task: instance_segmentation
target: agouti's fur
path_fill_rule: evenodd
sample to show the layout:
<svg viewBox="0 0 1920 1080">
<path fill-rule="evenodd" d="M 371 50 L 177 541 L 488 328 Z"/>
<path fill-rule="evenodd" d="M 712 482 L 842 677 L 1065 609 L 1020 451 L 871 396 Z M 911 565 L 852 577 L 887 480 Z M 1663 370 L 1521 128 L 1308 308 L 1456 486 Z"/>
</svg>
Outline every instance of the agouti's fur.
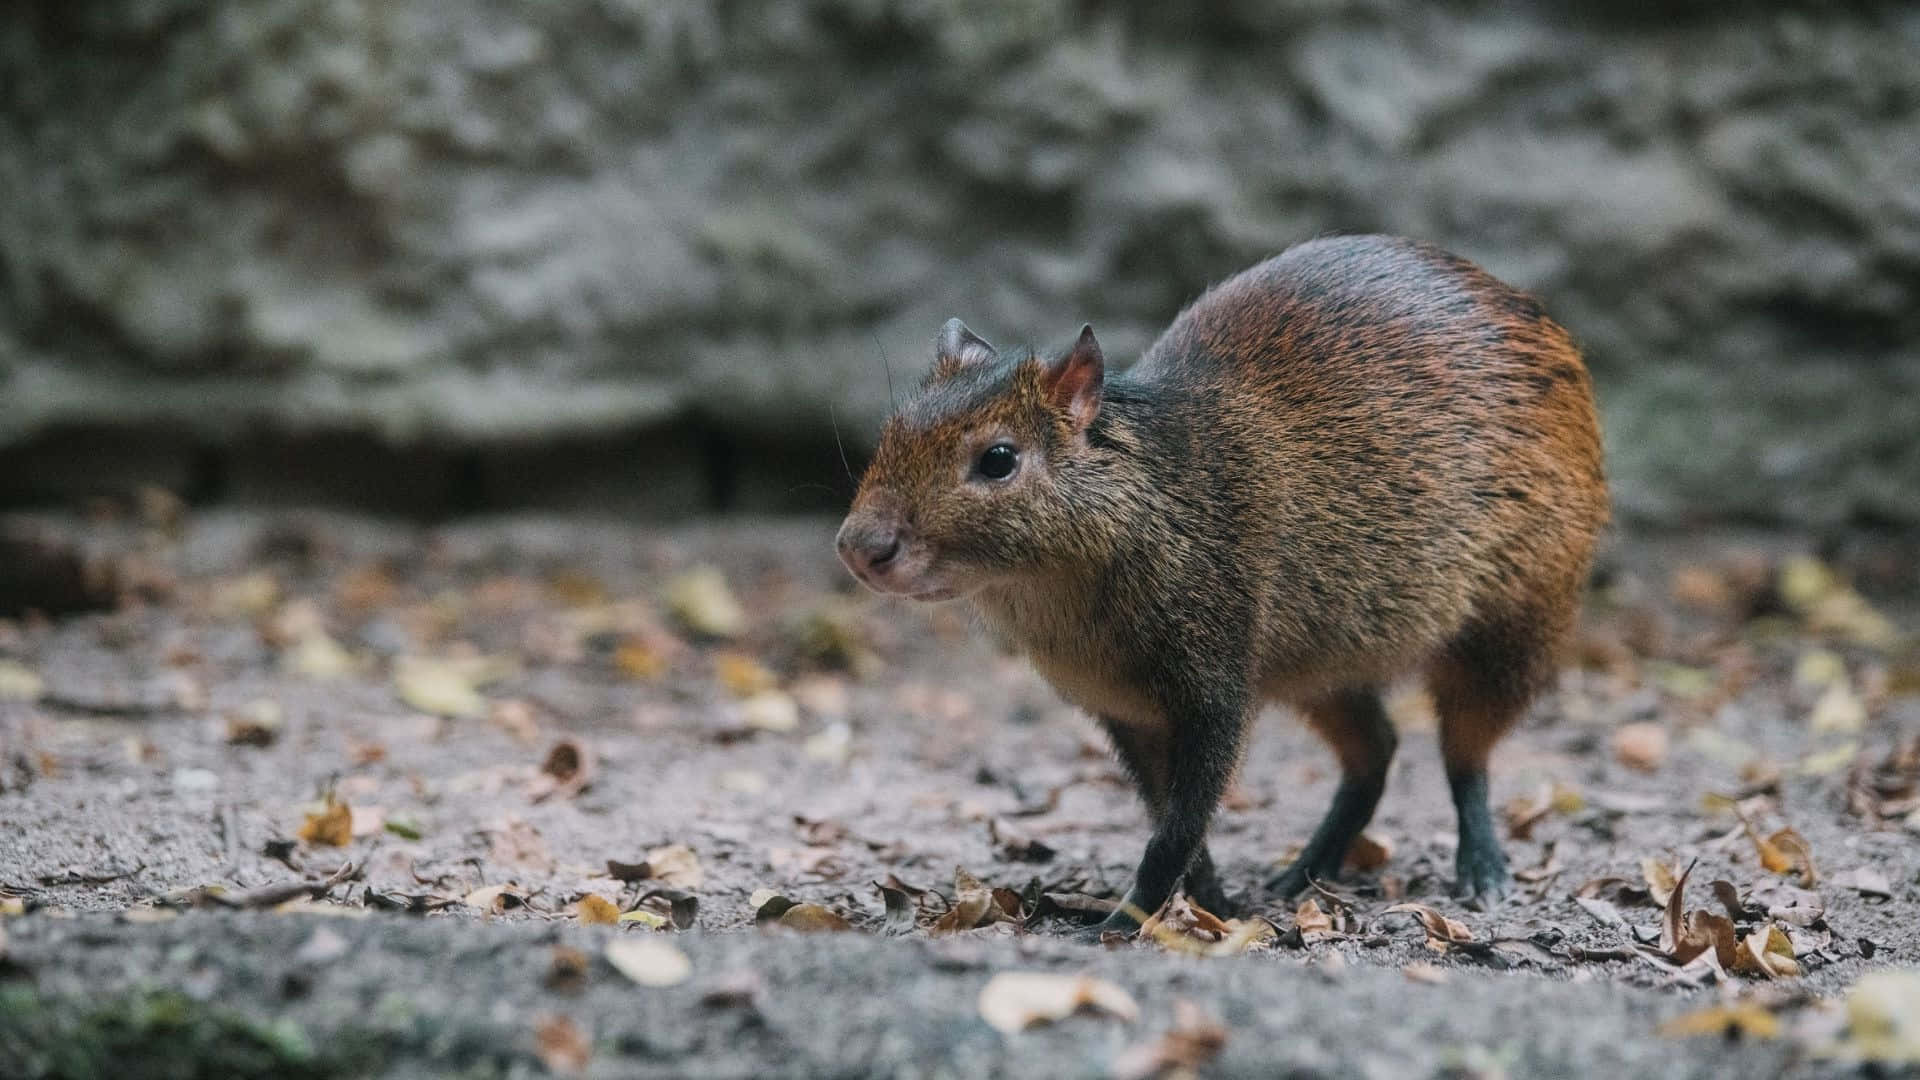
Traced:
<svg viewBox="0 0 1920 1080">
<path fill-rule="evenodd" d="M 1608 509 L 1591 381 L 1570 338 L 1534 301 L 1462 259 L 1404 239 L 1357 235 L 1309 241 L 1219 284 L 1189 306 L 1131 370 L 1110 376 L 1090 327 L 1058 358 L 991 346 L 951 320 L 936 339 L 936 364 L 917 395 L 888 422 L 837 542 L 848 568 L 874 589 L 931 601 L 965 596 L 1066 697 L 1099 717 L 1156 821 L 1127 902 L 1104 928 L 1126 928 L 1160 907 L 1180 883 L 1205 907 L 1225 903 L 1204 840 L 1209 821 L 1238 762 L 1251 718 L 1265 702 L 1293 705 L 1332 746 L 1344 774 L 1329 811 L 1295 864 L 1269 884 L 1284 895 L 1333 876 L 1378 802 L 1397 739 L 1378 696 L 1384 683 L 1422 671 L 1436 701 L 1444 759 L 1459 819 L 1458 891 L 1497 898 L 1509 878 L 1487 807 L 1488 752 L 1554 674 Z"/>
</svg>

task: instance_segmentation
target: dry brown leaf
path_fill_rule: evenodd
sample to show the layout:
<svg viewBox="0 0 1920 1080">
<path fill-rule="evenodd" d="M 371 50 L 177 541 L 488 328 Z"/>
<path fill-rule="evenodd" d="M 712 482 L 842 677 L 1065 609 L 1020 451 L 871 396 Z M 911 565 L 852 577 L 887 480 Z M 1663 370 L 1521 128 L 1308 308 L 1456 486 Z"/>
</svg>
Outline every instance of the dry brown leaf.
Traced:
<svg viewBox="0 0 1920 1080">
<path fill-rule="evenodd" d="M 670 844 L 654 848 L 647 853 L 644 865 L 648 872 L 642 876 L 672 887 L 691 891 L 699 889 L 704 883 L 704 872 L 697 854 L 690 847 L 680 844 Z"/>
<path fill-rule="evenodd" d="M 936 935 L 955 933 L 973 929 L 1000 921 L 1001 915 L 990 889 L 962 868 L 956 867 L 954 884 L 956 896 L 951 908 L 930 926 L 930 932 Z"/>
<path fill-rule="evenodd" d="M 1731 964 L 1733 970 L 1746 974 L 1759 974 L 1771 978 L 1798 976 L 1801 972 L 1789 936 L 1769 923 L 1742 939 Z"/>
<path fill-rule="evenodd" d="M 584 951 L 565 945 L 555 945 L 551 951 L 548 971 L 542 983 L 549 989 L 563 993 L 577 993 L 585 987 L 591 965 L 590 957 Z"/>
<path fill-rule="evenodd" d="M 1423 962 L 1416 962 L 1406 965 L 1402 970 L 1403 974 L 1409 981 L 1429 985 L 1443 985 L 1450 979 L 1447 971 L 1432 964 Z"/>
<path fill-rule="evenodd" d="M 789 907 L 778 917 L 777 924 L 781 927 L 802 932 L 842 932 L 852 930 L 852 924 L 843 917 L 823 906 L 809 903 L 801 903 Z"/>
<path fill-rule="evenodd" d="M 1656 723 L 1641 721 L 1623 725 L 1615 731 L 1612 742 L 1615 757 L 1620 763 L 1640 771 L 1654 772 L 1663 764 L 1668 752 L 1669 739 L 1665 728 Z"/>
<path fill-rule="evenodd" d="M 548 1071 L 557 1075 L 572 1075 L 585 1070 L 591 1058 L 592 1047 L 590 1037 L 580 1025 L 568 1018 L 555 1014 L 546 1014 L 537 1021 L 535 1030 L 536 1054 Z"/>
<path fill-rule="evenodd" d="M 1393 845 L 1387 838 L 1371 831 L 1363 831 L 1353 842 L 1349 849 L 1344 864 L 1346 868 L 1357 871 L 1366 872 L 1377 870 L 1386 865 L 1390 859 Z"/>
<path fill-rule="evenodd" d="M 1465 925 L 1424 904 L 1406 902 L 1389 907 L 1382 914 L 1405 913 L 1415 915 L 1430 939 L 1443 943 L 1466 943 L 1474 941 L 1472 933 Z"/>
<path fill-rule="evenodd" d="M 1228 1036 L 1227 1028 L 1190 1001 L 1181 1000 L 1174 1003 L 1174 1026 L 1156 1040 L 1131 1047 L 1115 1059 L 1108 1073 L 1114 1080 L 1148 1080 L 1176 1072 L 1189 1073 L 1211 1062 L 1224 1049 Z"/>
<path fill-rule="evenodd" d="M 652 988 L 670 987 L 685 981 L 693 971 L 691 961 L 676 945 L 658 936 L 628 933 L 608 943 L 604 951 L 605 959 L 622 975 L 639 986 Z"/>
<path fill-rule="evenodd" d="M 298 839 L 308 844 L 344 847 L 351 842 L 353 834 L 353 815 L 348 805 L 329 796 L 323 808 L 318 811 L 307 813 L 297 833 Z"/>
<path fill-rule="evenodd" d="M 1331 937 L 1339 936 L 1332 918 L 1322 910 L 1315 898 L 1309 896 L 1298 904 L 1294 913 L 1294 928 L 1300 933 L 1303 945 Z"/>
<path fill-rule="evenodd" d="M 1082 1010 L 1099 1011 L 1131 1023 L 1138 1018 L 1138 1007 L 1131 995 L 1115 984 L 1089 976 L 1034 972 L 1003 972 L 992 977 L 979 993 L 977 1004 L 979 1013 L 988 1024 L 1006 1035 L 1014 1035 L 1036 1024 L 1056 1022 Z"/>
<path fill-rule="evenodd" d="M 1641 861 L 1642 874 L 1653 902 L 1656 906 L 1665 907 L 1668 903 L 1676 884 L 1676 879 L 1670 866 L 1662 860 L 1644 856 Z"/>
<path fill-rule="evenodd" d="M 481 887 L 470 892 L 461 901 L 464 905 L 490 913 L 496 914 L 525 905 L 525 899 L 509 885 L 494 885 Z"/>
<path fill-rule="evenodd" d="M 611 925 L 618 922 L 621 912 L 615 904 L 598 894 L 590 893 L 581 898 L 574 906 L 576 918 L 583 924 L 592 925 Z"/>
<path fill-rule="evenodd" d="M 565 738 L 555 743 L 544 757 L 538 773 L 529 787 L 528 793 L 531 801 L 538 802 L 554 797 L 572 798 L 590 786 L 595 779 L 596 759 L 590 748 L 577 739 Z"/>
</svg>

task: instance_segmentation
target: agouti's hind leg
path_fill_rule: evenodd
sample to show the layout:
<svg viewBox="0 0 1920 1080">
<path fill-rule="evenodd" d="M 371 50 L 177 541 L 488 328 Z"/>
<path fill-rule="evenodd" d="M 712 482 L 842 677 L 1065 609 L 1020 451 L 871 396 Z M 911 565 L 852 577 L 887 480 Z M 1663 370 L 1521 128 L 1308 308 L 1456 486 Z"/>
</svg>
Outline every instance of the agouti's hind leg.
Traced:
<svg viewBox="0 0 1920 1080">
<path fill-rule="evenodd" d="M 1124 723 L 1102 717 L 1101 722 L 1124 768 L 1134 780 L 1153 821 L 1157 824 L 1166 810 L 1168 781 L 1171 763 L 1170 730 Z M 1204 841 L 1185 875 L 1183 887 L 1188 896 L 1206 910 L 1222 916 L 1231 916 L 1235 906 L 1226 895 Z"/>
<path fill-rule="evenodd" d="M 1371 819 L 1384 789 L 1388 769 L 1397 745 L 1396 735 L 1375 687 L 1346 690 L 1300 705 L 1308 724 L 1330 743 L 1339 761 L 1343 775 L 1327 813 L 1296 860 L 1286 869 L 1268 880 L 1269 891 L 1287 899 L 1307 889 L 1309 880 L 1333 880 L 1338 874 L 1352 844 Z"/>
<path fill-rule="evenodd" d="M 1442 754 L 1458 821 L 1455 895 L 1486 904 L 1504 897 L 1511 879 L 1488 805 L 1487 763 L 1494 745 L 1521 719 L 1530 700 L 1552 674 L 1551 653 L 1557 635 L 1547 623 L 1518 622 L 1509 625 L 1471 630 L 1456 640 L 1431 668 L 1429 681 L 1439 719 Z"/>
</svg>

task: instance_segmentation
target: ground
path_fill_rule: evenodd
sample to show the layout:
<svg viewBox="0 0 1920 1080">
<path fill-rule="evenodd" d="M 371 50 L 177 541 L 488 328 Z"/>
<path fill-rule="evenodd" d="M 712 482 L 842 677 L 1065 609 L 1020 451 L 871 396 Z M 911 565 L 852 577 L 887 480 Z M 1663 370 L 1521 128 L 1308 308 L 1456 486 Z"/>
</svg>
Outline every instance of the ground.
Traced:
<svg viewBox="0 0 1920 1080">
<path fill-rule="evenodd" d="M 853 593 L 830 553 L 830 520 L 728 520 L 666 528 L 530 517 L 423 527 L 317 513 L 205 512 L 152 500 L 9 526 L 82 552 L 101 612 L 0 619 L 0 911 L 0 1076 L 176 1075 L 516 1075 L 544 1070 L 600 1076 L 1144 1076 L 1190 1064 L 1209 1075 L 1743 1075 L 1794 1068 L 1820 1072 L 1919 1046 L 1910 1013 L 1875 1044 L 1872 1017 L 1920 957 L 1920 691 L 1912 549 L 1899 539 L 1732 534 L 1615 537 L 1562 683 L 1496 755 L 1493 792 L 1519 888 L 1491 911 L 1450 901 L 1452 821 L 1425 703 L 1408 689 L 1393 699 L 1403 743 L 1365 862 L 1303 907 L 1262 895 L 1261 882 L 1309 833 L 1334 784 L 1330 756 L 1288 715 L 1264 717 L 1212 842 L 1242 920 L 1218 932 L 1207 913 L 1173 911 L 1157 939 L 1081 947 L 1060 912 L 1121 891 L 1145 837 L 1144 817 L 1091 727 L 952 608 L 912 607 Z M 996 974 L 1086 974 L 1131 1000 L 1020 1032 L 1019 991 Z"/>
</svg>

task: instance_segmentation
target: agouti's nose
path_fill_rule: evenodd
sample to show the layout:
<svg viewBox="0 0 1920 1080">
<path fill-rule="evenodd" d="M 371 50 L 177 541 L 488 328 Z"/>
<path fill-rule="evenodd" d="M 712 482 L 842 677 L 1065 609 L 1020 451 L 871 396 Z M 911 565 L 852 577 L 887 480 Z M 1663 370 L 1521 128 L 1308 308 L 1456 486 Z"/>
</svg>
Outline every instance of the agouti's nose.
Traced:
<svg viewBox="0 0 1920 1080">
<path fill-rule="evenodd" d="M 903 541 L 898 530 L 889 528 L 867 529 L 844 529 L 838 538 L 837 547 L 843 561 L 856 575 L 862 577 L 884 570 L 900 553 Z"/>
</svg>

